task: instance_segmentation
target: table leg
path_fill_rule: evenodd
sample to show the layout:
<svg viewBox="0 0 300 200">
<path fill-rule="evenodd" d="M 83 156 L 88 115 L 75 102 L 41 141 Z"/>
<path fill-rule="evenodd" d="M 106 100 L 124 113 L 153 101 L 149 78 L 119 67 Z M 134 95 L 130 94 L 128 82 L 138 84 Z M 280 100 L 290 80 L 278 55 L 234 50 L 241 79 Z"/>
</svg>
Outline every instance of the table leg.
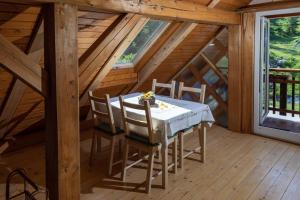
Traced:
<svg viewBox="0 0 300 200">
<path fill-rule="evenodd" d="M 162 184 L 164 189 L 166 189 L 168 186 L 168 147 L 167 145 L 163 145 L 161 150 L 162 156 Z"/>
<path fill-rule="evenodd" d="M 203 124 L 201 124 L 201 126 L 199 130 L 199 141 L 201 149 L 200 150 L 200 156 L 201 162 L 203 162 L 204 164 L 206 157 L 206 126 Z"/>
</svg>

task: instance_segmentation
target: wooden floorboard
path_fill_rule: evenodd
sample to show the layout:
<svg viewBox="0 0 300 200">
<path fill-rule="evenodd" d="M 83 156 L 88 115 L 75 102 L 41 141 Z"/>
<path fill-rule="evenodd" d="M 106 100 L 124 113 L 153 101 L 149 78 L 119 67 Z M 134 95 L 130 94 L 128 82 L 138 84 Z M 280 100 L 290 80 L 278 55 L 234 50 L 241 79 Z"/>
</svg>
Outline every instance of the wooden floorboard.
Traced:
<svg viewBox="0 0 300 200">
<path fill-rule="evenodd" d="M 169 179 L 169 188 L 166 190 L 161 189 L 161 176 L 158 176 L 153 182 L 153 188 L 151 194 L 148 195 L 144 193 L 144 183 L 146 176 L 145 163 L 143 163 L 136 168 L 129 169 L 128 172 L 126 183 L 120 182 L 118 178 L 120 175 L 120 165 L 114 169 L 114 178 L 110 178 L 106 176 L 107 166 L 107 159 L 108 153 L 104 146 L 104 151 L 98 153 L 97 157 L 93 166 L 89 167 L 88 162 L 90 145 L 89 132 L 84 132 L 85 136 L 82 140 L 81 145 L 81 199 L 88 200 L 116 199 L 129 200 L 134 199 L 191 200 L 202 199 L 239 200 L 246 199 L 253 200 L 268 199 L 272 200 L 281 199 L 295 200 L 300 199 L 300 147 L 296 145 L 261 137 L 253 135 L 234 133 L 220 127 L 216 126 L 208 130 L 207 156 L 207 160 L 205 164 L 198 162 L 200 156 L 196 154 L 189 159 L 185 160 L 185 168 L 176 175 L 170 172 Z M 43 145 L 36 145 L 19 151 L 4 155 L 2 159 L 12 168 L 21 167 L 25 168 L 31 178 L 41 185 L 44 185 L 44 162 L 45 154 Z M 0 167 L 0 199 L 4 199 L 5 178 L 9 172 Z M 186 143 L 191 146 L 195 145 L 198 140 L 194 139 L 197 135 L 192 135 Z M 155 168 L 159 169 L 160 165 L 156 163 Z M 15 188 L 20 185 L 15 181 Z"/>
</svg>

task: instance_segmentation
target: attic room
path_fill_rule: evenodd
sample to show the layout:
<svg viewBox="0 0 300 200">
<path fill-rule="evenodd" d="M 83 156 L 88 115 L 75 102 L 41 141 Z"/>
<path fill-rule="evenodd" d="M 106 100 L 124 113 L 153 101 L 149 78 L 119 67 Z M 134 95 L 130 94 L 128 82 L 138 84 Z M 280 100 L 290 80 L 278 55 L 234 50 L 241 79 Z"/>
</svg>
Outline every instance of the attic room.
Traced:
<svg viewBox="0 0 300 200">
<path fill-rule="evenodd" d="M 294 0 L 68 0 L 0 0 L 0 200 L 22 199 L 27 200 L 81 200 L 143 199 L 186 200 L 201 199 L 300 200 L 300 11 L 300 1 Z"/>
</svg>

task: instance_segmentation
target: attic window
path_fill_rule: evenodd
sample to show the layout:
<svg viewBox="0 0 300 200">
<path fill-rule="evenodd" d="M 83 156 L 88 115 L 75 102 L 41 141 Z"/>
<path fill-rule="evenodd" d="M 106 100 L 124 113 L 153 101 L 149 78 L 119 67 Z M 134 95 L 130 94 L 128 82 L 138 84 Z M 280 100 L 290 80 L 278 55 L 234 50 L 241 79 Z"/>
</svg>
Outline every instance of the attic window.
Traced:
<svg viewBox="0 0 300 200">
<path fill-rule="evenodd" d="M 120 57 L 116 63 L 114 67 L 116 68 L 123 67 L 133 67 L 133 66 L 145 52 L 153 43 L 159 36 L 163 31 L 167 24 L 167 22 L 159 20 L 155 20 L 151 19 L 145 25 L 122 55 Z"/>
</svg>

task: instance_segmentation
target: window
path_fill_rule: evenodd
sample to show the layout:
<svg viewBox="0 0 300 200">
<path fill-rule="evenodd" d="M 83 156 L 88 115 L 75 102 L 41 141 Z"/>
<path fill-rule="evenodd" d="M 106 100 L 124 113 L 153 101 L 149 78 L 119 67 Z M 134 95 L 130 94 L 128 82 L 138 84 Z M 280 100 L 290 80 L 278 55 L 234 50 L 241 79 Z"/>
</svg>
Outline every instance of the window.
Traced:
<svg viewBox="0 0 300 200">
<path fill-rule="evenodd" d="M 167 22 L 159 20 L 149 20 L 144 26 L 142 29 L 129 46 L 125 51 L 120 57 L 117 62 L 116 61 L 115 67 L 126 66 L 132 66 L 143 54 L 160 34 L 167 24 Z"/>
</svg>

